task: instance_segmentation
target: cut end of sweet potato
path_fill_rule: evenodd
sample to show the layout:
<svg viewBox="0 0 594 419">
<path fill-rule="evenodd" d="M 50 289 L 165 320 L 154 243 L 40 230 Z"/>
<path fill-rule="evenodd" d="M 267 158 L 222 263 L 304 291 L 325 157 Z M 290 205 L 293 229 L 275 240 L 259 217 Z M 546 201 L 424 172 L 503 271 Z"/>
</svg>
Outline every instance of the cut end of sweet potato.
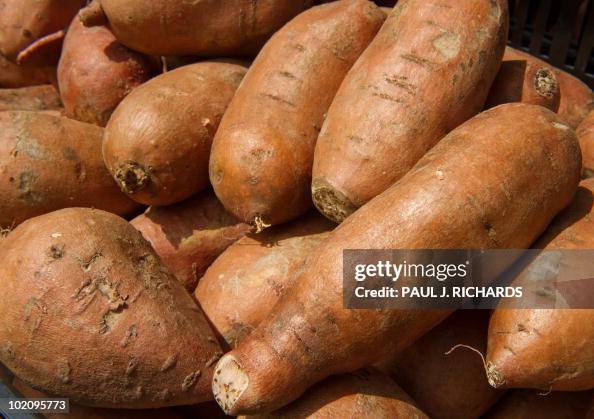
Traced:
<svg viewBox="0 0 594 419">
<path fill-rule="evenodd" d="M 218 363 L 215 369 L 213 377 L 212 388 L 215 399 L 227 415 L 236 415 L 237 411 L 236 406 L 237 402 L 249 384 L 249 377 L 233 355 L 225 355 Z"/>
<path fill-rule="evenodd" d="M 331 220 L 339 224 L 354 212 L 357 208 L 343 193 L 337 190 L 323 180 L 314 180 L 312 184 L 312 198 L 315 206 L 322 214 Z"/>
<path fill-rule="evenodd" d="M 143 189 L 148 185 L 150 178 L 148 171 L 141 165 L 135 162 L 125 162 L 116 169 L 115 174 L 115 178 L 122 191 L 128 194 L 133 194 Z"/>
<path fill-rule="evenodd" d="M 534 79 L 534 83 L 535 89 L 539 95 L 548 98 L 553 98 L 557 93 L 558 95 L 559 88 L 557 79 L 554 74 L 550 69 L 542 67 L 537 71 Z"/>
<path fill-rule="evenodd" d="M 497 389 L 505 387 L 506 380 L 493 363 L 487 361 L 486 366 L 487 379 L 489 383 L 492 387 Z"/>
</svg>

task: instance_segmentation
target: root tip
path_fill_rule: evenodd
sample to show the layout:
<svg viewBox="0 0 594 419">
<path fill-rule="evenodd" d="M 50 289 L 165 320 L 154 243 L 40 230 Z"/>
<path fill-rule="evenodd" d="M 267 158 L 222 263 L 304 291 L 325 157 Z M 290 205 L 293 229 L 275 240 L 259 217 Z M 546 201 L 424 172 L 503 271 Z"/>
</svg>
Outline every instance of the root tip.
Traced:
<svg viewBox="0 0 594 419">
<path fill-rule="evenodd" d="M 322 214 L 331 220 L 339 224 L 345 220 L 350 215 L 357 210 L 357 207 L 343 194 L 328 184 L 324 181 L 315 180 L 312 184 L 312 198 L 315 206 Z"/>
<path fill-rule="evenodd" d="M 99 0 L 94 0 L 89 4 L 80 10 L 78 16 L 80 20 L 85 27 L 99 26 L 107 24 L 107 18 L 101 4 Z"/>
<path fill-rule="evenodd" d="M 141 190 L 146 187 L 150 180 L 149 174 L 145 168 L 136 162 L 126 162 L 118 167 L 115 171 L 114 176 L 118 184 L 123 191 L 128 194 L 133 194 Z"/>
<path fill-rule="evenodd" d="M 212 389 L 215 399 L 219 405 L 227 415 L 235 415 L 238 413 L 236 407 L 237 402 L 243 394 L 249 383 L 249 377 L 234 356 L 227 354 L 221 358 L 215 368 L 213 378 Z"/>
<path fill-rule="evenodd" d="M 271 227 L 271 224 L 264 221 L 262 217 L 258 215 L 254 219 L 252 223 L 254 230 L 255 233 L 258 234 L 265 230 L 267 228 Z"/>
</svg>

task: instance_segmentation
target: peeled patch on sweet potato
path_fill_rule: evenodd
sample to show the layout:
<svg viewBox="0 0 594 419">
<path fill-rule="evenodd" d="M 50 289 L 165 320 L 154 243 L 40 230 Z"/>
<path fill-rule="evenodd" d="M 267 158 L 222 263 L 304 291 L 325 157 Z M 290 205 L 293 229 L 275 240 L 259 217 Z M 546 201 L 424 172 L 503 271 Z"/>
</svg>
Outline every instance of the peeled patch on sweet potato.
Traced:
<svg viewBox="0 0 594 419">
<path fill-rule="evenodd" d="M 489 339 L 487 357 L 490 383 L 495 387 L 508 388 L 537 388 L 546 392 L 551 390 L 574 391 L 594 388 L 594 310 L 590 309 L 573 310 L 569 309 L 510 309 L 498 308 L 493 313 L 489 327 Z M 547 250 L 562 249 L 594 249 L 594 179 L 587 179 L 582 181 L 571 206 L 561 213 L 534 247 Z"/>
<path fill-rule="evenodd" d="M 18 65 L 8 60 L 0 54 L 0 88 L 17 88 L 29 86 L 47 84 L 56 80 L 56 71 L 55 67 L 51 66 L 40 67 L 28 65 Z"/>
<path fill-rule="evenodd" d="M 40 85 L 10 89 L 0 89 L 0 111 L 20 110 L 29 111 L 62 111 L 62 104 L 58 93 L 54 86 L 50 85 Z"/>
<path fill-rule="evenodd" d="M 547 395 L 543 395 L 533 390 L 516 390 L 507 393 L 483 418 L 486 419 L 524 419 L 528 418 L 551 419 L 573 419 L 580 418 L 589 419 L 592 417 L 588 415 L 588 408 L 594 396 L 594 392 L 590 391 L 578 392 L 553 392 Z"/>
<path fill-rule="evenodd" d="M 343 308 L 343 249 L 527 248 L 542 233 L 554 216 L 570 202 L 579 180 L 580 152 L 574 132 L 562 123 L 559 115 L 539 106 L 520 104 L 505 104 L 484 112 L 455 129 L 442 140 L 400 181 L 352 215 L 319 246 L 307 263 L 307 268 L 281 299 L 270 316 L 236 348 L 220 359 L 215 374 L 220 380 L 213 384 L 214 393 L 228 414 L 266 412 L 280 407 L 295 399 L 310 386 L 329 375 L 352 371 L 404 349 L 450 314 L 448 310 L 351 310 Z"/>
<path fill-rule="evenodd" d="M 145 213 L 133 219 L 131 223 L 151 244 L 163 263 L 185 287 L 189 292 L 193 292 L 206 270 L 219 255 L 224 252 L 226 248 L 242 237 L 251 230 L 251 226 L 241 222 L 227 212 L 211 190 L 207 190 L 181 203 L 169 206 L 148 208 Z"/>
<path fill-rule="evenodd" d="M 81 208 L 68 208 L 26 221 L 10 233 L 0 248 L 0 275 L 3 291 L 0 307 L 4 317 L 0 325 L 0 361 L 17 376 L 35 388 L 46 393 L 70 398 L 77 403 L 99 407 L 130 408 L 148 408 L 200 402 L 211 399 L 210 383 L 213 365 L 220 354 L 220 348 L 202 313 L 182 286 L 162 265 L 151 247 L 129 223 L 117 216 L 103 211 Z"/>
<path fill-rule="evenodd" d="M 85 28 L 79 19 L 74 19 L 70 25 L 64 44 L 58 67 L 58 81 L 61 97 L 65 107 L 65 116 L 104 127 L 115 108 L 127 94 L 150 78 L 153 72 L 152 65 L 148 57 L 129 49 L 118 42 L 109 29 L 103 26 Z"/>
<path fill-rule="evenodd" d="M 240 64 L 217 61 L 206 61 L 182 67 L 156 77 L 136 89 L 122 101 L 113 114 L 105 130 L 103 154 L 106 165 L 121 189 L 137 202 L 149 205 L 168 205 L 179 202 L 204 189 L 209 185 L 208 165 L 212 141 L 226 108 L 233 97 L 246 72 L 246 68 Z"/>
<path fill-rule="evenodd" d="M 507 2 L 503 0 L 401 0 L 396 5 L 378 34 L 347 75 L 330 107 L 315 148 L 311 191 L 315 205 L 325 215 L 336 222 L 341 222 L 359 207 L 385 190 L 405 175 L 423 155 L 448 132 L 482 110 L 489 88 L 498 71 L 506 40 L 508 24 Z"/>
<path fill-rule="evenodd" d="M 385 19 L 384 13 L 371 2 L 364 0 L 342 0 L 315 7 L 299 15 L 275 34 L 258 55 L 223 119 L 214 141 L 210 163 L 210 178 L 216 194 L 228 210 L 244 221 L 262 226 L 279 224 L 305 213 L 312 203 L 309 190 L 314 147 L 327 110 L 346 73 L 372 39 Z"/>
<path fill-rule="evenodd" d="M 430 331 L 401 353 L 390 356 L 380 362 L 379 368 L 394 378 L 431 418 L 440 419 L 477 418 L 484 414 L 504 392 L 492 388 L 486 380 L 484 366 L 475 353 L 463 348 L 452 350 L 458 344 L 466 345 L 484 353 L 487 346 L 487 333 L 490 311 L 486 310 L 460 310 Z"/>
<path fill-rule="evenodd" d="M 276 303 L 284 292 L 289 289 L 303 269 L 308 256 L 328 235 L 333 226 L 329 221 L 315 213 L 311 213 L 289 224 L 272 227 L 259 234 L 252 234 L 240 239 L 219 256 L 202 277 L 195 292 L 195 296 L 214 329 L 222 336 L 229 346 L 234 347 L 258 326 L 273 310 Z"/>
<path fill-rule="evenodd" d="M 587 178 L 594 177 L 594 109 L 589 114 L 578 127 L 576 131 L 582 152 L 582 177 Z"/>
<path fill-rule="evenodd" d="M 0 227 L 8 227 L 15 226 L 29 218 L 62 208 L 75 206 L 92 207 L 123 215 L 131 212 L 139 206 L 121 192 L 107 171 L 101 157 L 102 129 L 93 125 L 37 112 L 11 111 L 0 113 L 0 215 Z"/>
<path fill-rule="evenodd" d="M 282 0 L 268 1 L 238 0 L 203 0 L 199 1 L 173 0 L 146 3 L 144 0 L 94 0 L 86 10 L 81 11 L 81 18 L 87 25 L 102 24 L 107 18 L 110 27 L 120 42 L 133 49 L 148 54 L 161 56 L 166 55 L 235 56 L 255 54 L 268 38 L 294 16 L 312 5 L 312 0 Z"/>
<path fill-rule="evenodd" d="M 384 418 L 429 419 L 427 415 L 417 407 L 416 403 L 391 379 L 372 368 L 366 368 L 352 373 L 331 377 L 308 390 L 301 398 L 287 406 L 272 413 L 249 416 L 240 416 L 241 419 L 267 419 L 312 418 L 316 419 L 329 418 L 355 418 L 359 417 Z"/>
</svg>

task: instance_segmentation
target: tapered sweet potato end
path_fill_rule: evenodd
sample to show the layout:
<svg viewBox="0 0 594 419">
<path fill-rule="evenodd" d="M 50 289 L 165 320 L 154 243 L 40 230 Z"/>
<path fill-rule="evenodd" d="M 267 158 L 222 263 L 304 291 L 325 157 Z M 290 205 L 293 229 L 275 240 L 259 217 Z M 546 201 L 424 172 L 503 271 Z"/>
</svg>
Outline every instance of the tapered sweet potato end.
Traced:
<svg viewBox="0 0 594 419">
<path fill-rule="evenodd" d="M 99 26 L 103 25 L 107 23 L 107 17 L 102 7 L 100 0 L 93 0 L 92 2 L 82 9 L 79 12 L 78 16 L 81 21 L 85 27 Z"/>
<path fill-rule="evenodd" d="M 249 378 L 243 368 L 233 355 L 225 355 L 218 363 L 215 370 L 212 383 L 212 388 L 215 399 L 227 415 L 235 415 L 238 413 L 237 404 L 243 393 L 249 385 Z"/>
<path fill-rule="evenodd" d="M 353 204 L 349 198 L 344 194 L 324 180 L 320 179 L 315 179 L 312 183 L 312 198 L 315 206 L 324 216 L 337 223 L 341 223 L 350 215 L 357 210 L 357 206 Z"/>
</svg>

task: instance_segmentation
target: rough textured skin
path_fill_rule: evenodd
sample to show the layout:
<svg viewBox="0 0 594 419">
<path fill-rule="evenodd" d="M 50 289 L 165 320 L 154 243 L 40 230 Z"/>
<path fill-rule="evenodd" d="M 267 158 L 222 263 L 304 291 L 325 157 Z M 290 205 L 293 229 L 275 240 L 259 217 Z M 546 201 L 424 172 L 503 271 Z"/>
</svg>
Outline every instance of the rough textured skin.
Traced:
<svg viewBox="0 0 594 419">
<path fill-rule="evenodd" d="M 313 0 L 207 0 L 195 1 L 179 0 L 161 1 L 148 3 L 142 0 L 95 0 L 102 8 L 116 37 L 125 45 L 135 50 L 154 55 L 186 55 L 221 56 L 255 54 L 268 38 L 294 16 L 310 6 Z"/>
<path fill-rule="evenodd" d="M 594 111 L 593 109 L 578 127 L 576 131 L 582 152 L 582 176 L 585 178 L 594 177 Z"/>
<path fill-rule="evenodd" d="M 559 109 L 560 95 L 559 83 L 552 66 L 544 66 L 533 60 L 522 60 L 514 59 L 512 60 L 503 60 L 499 71 L 491 87 L 485 106 L 486 109 L 505 103 L 519 102 L 543 106 L 555 112 Z"/>
<path fill-rule="evenodd" d="M 78 11 L 87 2 L 84 0 L 0 0 L 0 54 L 12 61 L 16 60 L 18 53 L 40 38 L 59 30 L 66 28 Z M 56 55 L 46 58 L 50 61 L 57 61 L 59 50 Z"/>
<path fill-rule="evenodd" d="M 0 302 L 3 318 L 0 324 L 0 359 L 14 374 L 33 387 L 43 392 L 71 398 L 74 402 L 98 407 L 145 408 L 194 403 L 210 399 L 210 381 L 214 362 L 220 354 L 219 346 L 202 313 L 182 286 L 161 264 L 151 247 L 129 223 L 115 215 L 98 210 L 79 208 L 68 208 L 28 220 L 10 233 L 0 248 L 0 277 L 3 281 L 3 297 Z"/>
<path fill-rule="evenodd" d="M 75 206 L 92 207 L 105 210 L 121 215 L 131 213 L 138 205 L 122 194 L 104 166 L 101 156 L 102 129 L 93 125 L 55 116 L 35 112 L 11 111 L 0 113 L 0 197 L 0 227 L 14 226 L 29 218 L 62 208 Z"/>
<path fill-rule="evenodd" d="M 490 311 L 486 310 L 459 310 L 401 353 L 386 358 L 377 367 L 389 374 L 406 390 L 431 418 L 440 419 L 477 418 L 486 412 L 504 392 L 493 389 L 486 380 L 484 366 L 480 359 L 475 353 L 463 348 L 458 349 L 446 355 L 448 351 L 458 344 L 468 345 L 484 353 L 487 346 L 487 333 Z"/>
<path fill-rule="evenodd" d="M 55 67 L 40 67 L 28 65 L 18 65 L 7 60 L 7 59 L 0 55 L 0 88 L 16 88 L 37 85 L 47 84 L 53 81 L 56 77 L 55 75 L 56 71 Z"/>
<path fill-rule="evenodd" d="M 487 360 L 494 374 L 489 377 L 492 385 L 505 388 L 536 388 L 546 391 L 551 390 L 582 390 L 594 388 L 594 310 L 546 309 L 496 309 L 493 313 L 489 327 L 489 337 Z M 539 241 L 535 244 L 535 248 L 551 249 L 594 249 L 594 178 L 581 181 L 580 187 L 570 207 L 560 214 Z"/>
<path fill-rule="evenodd" d="M 224 209 L 211 190 L 207 190 L 181 203 L 164 207 L 151 207 L 143 214 L 133 219 L 131 223 L 151 244 L 163 263 L 185 287 L 189 292 L 193 292 L 205 271 L 224 250 L 251 230 L 250 226 L 237 220 Z"/>
<path fill-rule="evenodd" d="M 332 224 L 318 214 L 311 213 L 290 224 L 277 226 L 258 234 L 248 235 L 232 245 L 213 263 L 200 280 L 195 292 L 195 296 L 214 329 L 220 334 L 230 347 L 234 347 L 250 333 L 272 312 L 274 305 L 303 270 L 306 258 L 329 234 Z"/>
<path fill-rule="evenodd" d="M 212 141 L 222 116 L 246 72 L 246 68 L 238 64 L 212 61 L 185 66 L 158 76 L 136 89 L 122 101 L 110 119 L 105 131 L 103 150 L 105 163 L 122 190 L 138 202 L 149 205 L 169 205 L 183 200 L 209 186 L 208 163 Z"/>
<path fill-rule="evenodd" d="M 389 419 L 429 419 L 429 417 L 418 408 L 413 400 L 393 381 L 388 377 L 371 368 L 367 368 L 352 373 L 331 377 L 309 389 L 300 399 L 277 411 L 267 414 L 248 416 L 240 416 L 240 419 L 289 419 L 302 418 L 323 419 L 342 418 L 347 419 L 366 418 Z"/>
<path fill-rule="evenodd" d="M 342 283 L 342 255 L 344 249 L 526 248 L 541 234 L 554 216 L 569 203 L 579 181 L 580 154 L 575 133 L 561 123 L 559 116 L 542 107 L 522 104 L 505 104 L 484 112 L 455 129 L 434 147 L 403 179 L 348 218 L 316 251 L 308 261 L 306 270 L 279 302 L 270 316 L 234 350 L 220 360 L 214 375 L 226 378 L 212 387 L 227 413 L 270 411 L 294 400 L 310 386 L 328 375 L 351 371 L 376 361 L 381 357 L 405 348 L 447 316 L 449 311 L 425 310 L 349 310 L 343 308 Z"/>
<path fill-rule="evenodd" d="M 35 111 L 53 110 L 58 111 L 62 110 L 62 104 L 59 96 L 54 86 L 50 85 L 33 86 L 10 89 L 0 89 L 0 111 L 16 110 Z"/>
<path fill-rule="evenodd" d="M 359 207 L 388 188 L 410 170 L 419 159 L 447 133 L 482 109 L 490 86 L 498 71 L 507 35 L 508 19 L 507 2 L 503 0 L 400 0 L 376 37 L 347 75 L 331 105 L 316 145 L 311 190 L 314 203 L 321 212 L 334 221 L 341 222 Z"/>
<path fill-rule="evenodd" d="M 574 129 L 578 127 L 582 120 L 587 116 L 590 111 L 594 110 L 594 92 L 585 84 L 582 81 L 568 73 L 554 67 L 555 74 L 559 83 L 560 91 L 560 104 L 557 112 L 562 115 L 568 125 Z M 525 60 L 541 66 L 552 67 L 544 61 L 527 53 L 508 46 L 505 50 L 504 61 L 511 60 Z"/>
<path fill-rule="evenodd" d="M 115 108 L 127 94 L 152 76 L 152 67 L 150 59 L 121 45 L 105 26 L 85 28 L 79 19 L 73 19 L 65 39 L 58 67 L 58 80 L 61 97 L 65 107 L 66 116 L 85 122 L 105 126 Z"/>
<path fill-rule="evenodd" d="M 258 218 L 267 224 L 277 224 L 290 220 L 307 211 L 311 204 L 309 188 L 315 143 L 327 109 L 348 70 L 372 39 L 386 17 L 372 2 L 364 0 L 342 0 L 312 8 L 297 17 L 275 34 L 258 55 L 223 119 L 214 141 L 210 164 L 210 178 L 216 193 L 227 209 L 241 219 L 251 223 Z"/>
<path fill-rule="evenodd" d="M 589 403 L 593 400 L 594 394 L 592 391 L 577 392 L 554 392 L 543 396 L 532 390 L 515 390 L 507 393 L 484 417 L 484 419 L 524 419 L 528 418 L 551 419 L 592 419 L 587 415 Z"/>
</svg>

